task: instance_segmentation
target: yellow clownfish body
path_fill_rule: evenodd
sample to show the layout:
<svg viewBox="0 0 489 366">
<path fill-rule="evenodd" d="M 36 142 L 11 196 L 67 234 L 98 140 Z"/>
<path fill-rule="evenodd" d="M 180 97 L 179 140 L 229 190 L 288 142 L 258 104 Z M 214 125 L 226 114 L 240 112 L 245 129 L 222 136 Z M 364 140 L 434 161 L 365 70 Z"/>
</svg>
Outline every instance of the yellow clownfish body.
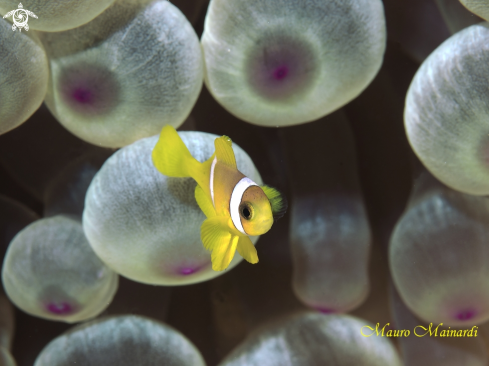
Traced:
<svg viewBox="0 0 489 366">
<path fill-rule="evenodd" d="M 205 248 L 212 251 L 212 268 L 216 271 L 221 271 L 227 268 L 237 250 L 242 257 L 253 264 L 258 262 L 258 256 L 255 248 L 248 236 L 262 235 L 270 229 L 275 218 L 285 213 L 286 203 L 275 189 L 265 186 L 260 187 L 250 179 L 243 175 L 237 168 L 231 140 L 227 135 L 215 139 L 215 152 L 205 163 L 200 163 L 192 156 L 174 128 L 168 125 L 163 128 L 159 139 L 152 153 L 153 164 L 162 174 L 172 177 L 192 177 L 198 183 L 195 190 L 195 197 L 199 206 L 207 218 L 201 226 L 201 239 Z"/>
</svg>

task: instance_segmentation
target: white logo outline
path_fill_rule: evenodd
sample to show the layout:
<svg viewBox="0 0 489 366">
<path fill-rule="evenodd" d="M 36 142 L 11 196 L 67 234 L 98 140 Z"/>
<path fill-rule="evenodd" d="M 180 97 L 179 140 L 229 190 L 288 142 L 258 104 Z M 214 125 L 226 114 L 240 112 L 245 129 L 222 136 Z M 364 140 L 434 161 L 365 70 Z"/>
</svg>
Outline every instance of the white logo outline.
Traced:
<svg viewBox="0 0 489 366">
<path fill-rule="evenodd" d="M 18 8 L 9 12 L 4 16 L 3 17 L 4 19 L 11 16 L 13 21 L 12 30 L 15 31 L 18 29 L 20 33 L 22 28 L 24 28 L 27 32 L 29 29 L 28 23 L 27 25 L 29 15 L 35 18 L 39 17 L 29 10 L 23 9 L 23 5 L 19 2 Z"/>
</svg>

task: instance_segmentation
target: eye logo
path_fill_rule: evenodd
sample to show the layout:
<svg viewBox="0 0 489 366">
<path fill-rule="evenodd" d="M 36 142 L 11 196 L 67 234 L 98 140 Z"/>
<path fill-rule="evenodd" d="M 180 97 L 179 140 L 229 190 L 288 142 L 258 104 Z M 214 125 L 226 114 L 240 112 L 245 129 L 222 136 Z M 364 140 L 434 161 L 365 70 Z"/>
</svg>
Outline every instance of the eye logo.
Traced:
<svg viewBox="0 0 489 366">
<path fill-rule="evenodd" d="M 14 31 L 18 28 L 20 33 L 22 28 L 24 28 L 27 32 L 29 29 L 28 23 L 27 25 L 29 15 L 35 18 L 38 18 L 34 13 L 25 9 L 23 9 L 23 5 L 19 2 L 18 8 L 7 13 L 3 18 L 7 18 L 11 16 L 13 17 L 13 21 L 12 30 Z"/>
</svg>

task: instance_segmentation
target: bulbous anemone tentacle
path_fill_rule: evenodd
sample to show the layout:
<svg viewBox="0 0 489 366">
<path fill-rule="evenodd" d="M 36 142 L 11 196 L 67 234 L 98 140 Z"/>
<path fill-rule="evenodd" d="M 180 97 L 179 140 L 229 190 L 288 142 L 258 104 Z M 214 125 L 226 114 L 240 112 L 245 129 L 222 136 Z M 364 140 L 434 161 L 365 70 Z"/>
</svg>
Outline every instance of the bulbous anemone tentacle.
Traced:
<svg viewBox="0 0 489 366">
<path fill-rule="evenodd" d="M 202 40 L 206 69 L 205 82 L 214 97 L 230 112 L 239 118 L 254 124 L 270 126 L 281 126 L 299 124 L 317 119 L 339 108 L 357 96 L 373 79 L 381 65 L 385 48 L 385 22 L 382 2 L 378 0 L 316 1 L 297 1 L 293 0 L 271 1 L 211 0 L 207 15 Z"/>
<path fill-rule="evenodd" d="M 489 1 L 487 0 L 460 0 L 461 3 L 469 10 L 473 13 L 486 20 L 487 21 L 489 21 Z"/>
<path fill-rule="evenodd" d="M 104 264 L 96 255 L 90 246 L 85 236 L 80 222 L 62 215 L 36 221 L 25 228 L 12 240 L 7 252 L 2 270 L 2 279 L 5 290 L 9 298 L 17 306 L 28 313 L 42 318 L 73 323 L 91 318 L 102 312 L 109 304 L 117 289 L 118 281 L 118 275 L 108 268 Z"/>
<path fill-rule="evenodd" d="M 376 326 L 364 320 L 346 315 L 325 315 L 316 313 L 304 312 L 261 327 L 260 332 L 256 332 L 235 349 L 221 362 L 219 366 L 257 366 L 264 365 L 271 366 L 294 365 L 308 366 L 317 365 L 343 365 L 400 366 L 402 363 L 392 343 L 388 338 L 374 335 L 369 337 L 363 336 L 361 332 L 366 335 L 370 335 Z"/>
<path fill-rule="evenodd" d="M 446 326 L 430 322 L 426 323 L 419 320 L 406 306 L 402 301 L 395 289 L 391 285 L 390 294 L 390 304 L 393 324 L 392 327 L 397 330 L 410 330 L 410 336 L 397 338 L 399 343 L 405 366 L 429 365 L 432 366 L 445 366 L 450 359 L 450 365 L 486 366 L 489 360 L 485 345 L 482 337 L 462 337 L 452 338 L 440 337 L 442 330 L 451 329 Z M 468 334 L 467 329 L 472 329 L 472 324 L 466 328 L 461 330 L 457 330 L 457 334 Z M 429 323 L 432 323 L 433 337 L 426 333 L 426 329 L 429 329 Z M 437 336 L 435 338 L 434 333 L 438 326 Z M 427 336 L 418 337 L 424 334 Z"/>
<path fill-rule="evenodd" d="M 83 26 L 64 32 L 42 33 L 42 40 L 46 48 L 52 72 L 46 100 L 47 106 L 63 126 L 80 138 L 93 144 L 108 147 L 119 147 L 127 145 L 139 139 L 157 134 L 167 123 L 177 128 L 184 122 L 197 99 L 203 83 L 203 65 L 201 48 L 195 31 L 181 12 L 168 1 L 130 0 L 119 0 L 101 15 Z"/>
<path fill-rule="evenodd" d="M 158 140 L 158 136 L 148 138 L 143 139 L 121 149 L 108 159 L 94 178 L 87 192 L 83 217 L 84 230 L 95 252 L 110 267 L 122 275 L 135 281 L 157 285 L 181 285 L 201 282 L 221 275 L 211 269 L 211 254 L 202 246 L 200 228 L 206 217 L 197 204 L 195 197 L 196 182 L 191 178 L 175 178 L 162 175 L 155 167 L 151 158 L 152 152 Z M 194 158 L 203 163 L 214 154 L 214 141 L 218 136 L 201 132 L 179 132 L 180 136 Z M 258 184 L 262 182 L 261 178 L 249 156 L 234 143 L 233 147 L 238 169 Z M 243 259 L 236 254 L 229 268 L 236 266 Z M 258 238 L 253 236 L 252 241 L 256 242 Z"/>
<path fill-rule="evenodd" d="M 406 132 L 412 148 L 429 171 L 445 184 L 456 190 L 475 195 L 489 195 L 489 189 L 489 112 L 489 45 L 487 41 L 489 34 L 489 23 L 481 23 L 465 29 L 449 38 L 428 57 L 417 72 L 408 91 L 404 115 Z"/>
<path fill-rule="evenodd" d="M 37 36 L 31 32 L 13 32 L 11 24 L 0 16 L 0 62 L 2 69 L 0 76 L 0 135 L 24 123 L 40 106 L 45 96 L 47 88 L 49 75 L 48 63 L 45 51 Z"/>
<path fill-rule="evenodd" d="M 361 304 L 367 296 L 370 288 L 368 268 L 371 245 L 371 234 L 361 192 L 356 163 L 354 142 L 349 122 L 341 112 L 337 112 L 325 118 L 310 124 L 287 128 L 282 133 L 287 159 L 292 195 L 290 215 L 290 237 L 291 251 L 294 267 L 292 283 L 294 291 L 300 300 L 309 306 L 325 313 L 350 311 Z"/>
<path fill-rule="evenodd" d="M 389 260 L 392 277 L 401 298 L 411 311 L 426 322 L 443 323 L 449 326 L 471 326 L 481 324 L 489 319 L 489 285 L 486 279 L 489 275 L 489 202 L 486 198 L 464 194 L 447 188 L 426 173 L 420 180 L 412 196 L 408 207 L 394 229 L 389 245 Z"/>
<path fill-rule="evenodd" d="M 198 349 L 186 338 L 179 332 L 167 325 L 145 317 L 128 315 L 114 317 L 83 324 L 56 338 L 52 341 L 41 351 L 34 364 L 36 366 L 60 366 L 72 363 L 91 365 L 120 366 L 151 365 L 206 366 L 203 358 Z"/>
<path fill-rule="evenodd" d="M 90 21 L 99 15 L 112 4 L 115 0 L 79 0 L 57 1 L 35 0 L 29 0 L 22 12 L 18 12 L 15 14 L 17 22 L 27 26 L 26 30 L 30 29 L 49 32 L 57 32 L 78 27 Z M 3 16 L 14 9 L 17 9 L 19 2 L 16 0 L 2 0 L 0 3 L 0 14 Z"/>
</svg>

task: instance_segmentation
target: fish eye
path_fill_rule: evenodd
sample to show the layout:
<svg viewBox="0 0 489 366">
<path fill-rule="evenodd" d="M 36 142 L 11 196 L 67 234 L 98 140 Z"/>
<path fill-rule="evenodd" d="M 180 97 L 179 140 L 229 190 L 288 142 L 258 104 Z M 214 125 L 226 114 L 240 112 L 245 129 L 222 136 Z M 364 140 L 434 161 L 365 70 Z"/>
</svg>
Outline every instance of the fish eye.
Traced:
<svg viewBox="0 0 489 366">
<path fill-rule="evenodd" d="M 251 220 L 253 217 L 253 209 L 252 205 L 248 202 L 242 202 L 239 207 L 240 216 L 247 220 Z"/>
</svg>

